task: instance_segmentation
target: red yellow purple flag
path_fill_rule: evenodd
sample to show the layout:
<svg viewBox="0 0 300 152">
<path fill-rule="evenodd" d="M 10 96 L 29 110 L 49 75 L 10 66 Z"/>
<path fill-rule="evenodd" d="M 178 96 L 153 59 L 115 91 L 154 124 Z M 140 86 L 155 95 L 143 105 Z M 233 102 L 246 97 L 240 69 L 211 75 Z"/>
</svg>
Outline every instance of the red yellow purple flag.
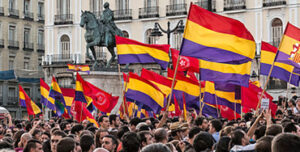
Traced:
<svg viewBox="0 0 300 152">
<path fill-rule="evenodd" d="M 19 85 L 19 103 L 22 107 L 26 107 L 28 115 L 35 115 L 41 112 L 40 108 L 34 103 L 26 93 L 22 87 L 23 86 Z"/>
</svg>

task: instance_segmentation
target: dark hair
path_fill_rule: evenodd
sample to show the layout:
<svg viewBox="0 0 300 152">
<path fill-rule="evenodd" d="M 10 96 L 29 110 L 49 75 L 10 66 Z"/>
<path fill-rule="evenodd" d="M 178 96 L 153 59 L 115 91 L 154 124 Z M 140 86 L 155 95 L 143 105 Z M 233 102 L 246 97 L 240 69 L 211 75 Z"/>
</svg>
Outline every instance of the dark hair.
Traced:
<svg viewBox="0 0 300 152">
<path fill-rule="evenodd" d="M 75 148 L 75 144 L 76 144 L 75 140 L 69 137 L 65 137 L 63 138 L 57 143 L 56 152 L 70 152 L 74 150 Z"/>
<path fill-rule="evenodd" d="M 299 152 L 300 138 L 299 136 L 289 133 L 281 133 L 274 138 L 272 142 L 272 152 Z"/>
<path fill-rule="evenodd" d="M 82 150 L 82 152 L 88 152 L 93 144 L 94 144 L 94 138 L 92 136 L 88 135 L 83 135 L 80 139 L 80 146 Z"/>
<path fill-rule="evenodd" d="M 142 152 L 173 152 L 165 145 L 160 143 L 156 143 L 154 144 L 148 145 L 144 147 L 141 151 Z"/>
<path fill-rule="evenodd" d="M 28 141 L 23 151 L 24 152 L 31 152 L 29 151 L 33 148 L 36 148 L 37 145 L 35 144 L 41 144 L 41 145 L 43 144 L 39 141 L 35 139 L 32 139 Z"/>
<path fill-rule="evenodd" d="M 256 138 L 256 140 L 257 140 L 264 136 L 266 131 L 266 126 L 262 126 L 258 127 L 255 131 L 254 134 Z"/>
<path fill-rule="evenodd" d="M 275 114 L 276 115 L 280 115 L 278 114 L 283 115 L 283 112 L 281 110 L 277 110 Z"/>
<path fill-rule="evenodd" d="M 152 134 L 148 131 L 142 131 L 138 133 L 138 138 L 139 136 L 141 144 L 142 146 L 142 142 L 147 142 L 147 140 L 145 136 L 148 134 L 150 135 Z"/>
<path fill-rule="evenodd" d="M 116 146 L 114 150 L 115 151 L 117 151 L 118 145 L 118 140 L 116 139 L 117 138 L 111 135 L 107 135 L 103 137 L 108 138 L 110 138 L 112 140 L 112 144 L 115 144 Z"/>
<path fill-rule="evenodd" d="M 297 128 L 294 123 L 290 122 L 291 123 L 287 123 L 284 128 L 284 132 L 290 132 L 288 133 L 297 132 Z"/>
<path fill-rule="evenodd" d="M 95 133 L 98 129 L 98 128 L 94 126 L 91 126 L 87 128 L 87 130 L 93 133 L 94 135 Z"/>
<path fill-rule="evenodd" d="M 221 137 L 216 146 L 216 152 L 229 152 L 229 145 L 231 138 L 227 136 L 222 136 L 224 137 Z"/>
<path fill-rule="evenodd" d="M 168 139 L 168 135 L 166 130 L 164 128 L 160 128 L 156 130 L 154 134 L 155 141 L 158 142 L 162 142 L 163 140 L 167 140 Z"/>
<path fill-rule="evenodd" d="M 231 133 L 231 138 L 230 145 L 231 149 L 234 145 L 242 145 L 242 138 L 244 138 L 245 134 L 241 129 L 238 129 L 236 130 Z"/>
<path fill-rule="evenodd" d="M 11 144 L 7 141 L 1 141 L 0 144 L 0 149 L 13 149 L 13 145 Z"/>
<path fill-rule="evenodd" d="M 33 138 L 36 134 L 38 134 L 42 132 L 38 129 L 35 129 L 32 134 Z"/>
<path fill-rule="evenodd" d="M 116 114 L 112 114 L 110 115 L 109 116 L 109 121 L 111 125 L 112 123 L 112 121 L 116 121 L 117 115 Z"/>
<path fill-rule="evenodd" d="M 140 143 L 141 145 L 140 140 L 137 134 L 133 132 L 128 132 L 124 134 L 124 137 L 123 135 L 121 142 L 122 140 L 123 151 L 126 152 L 137 152 L 139 151 Z"/>
<path fill-rule="evenodd" d="M 103 122 L 104 117 L 105 118 L 108 118 L 108 116 L 106 115 L 101 115 L 99 118 L 99 122 Z"/>
<path fill-rule="evenodd" d="M 63 122 L 61 122 L 60 125 L 60 129 L 63 130 L 66 128 L 66 125 L 71 124 L 69 122 L 65 121 Z"/>
<path fill-rule="evenodd" d="M 212 128 L 213 127 L 214 127 L 217 133 L 218 132 L 222 129 L 222 122 L 219 120 L 215 119 L 211 121 Z"/>
<path fill-rule="evenodd" d="M 43 151 L 46 152 L 51 152 L 51 147 L 50 140 L 48 140 L 44 142 L 43 145 Z"/>
<path fill-rule="evenodd" d="M 44 132 L 43 131 L 42 136 L 43 134 L 49 137 L 50 139 L 51 137 L 51 136 L 48 132 Z"/>
<path fill-rule="evenodd" d="M 14 147 L 18 147 L 18 142 L 19 144 L 22 134 L 26 133 L 24 132 L 26 131 L 21 130 L 17 132 L 16 133 L 13 138 L 14 144 L 13 143 Z"/>
<path fill-rule="evenodd" d="M 255 147 L 255 151 L 258 152 L 271 152 L 271 145 L 273 138 L 273 136 L 265 136 L 263 137 L 258 140 L 257 141 Z"/>
<path fill-rule="evenodd" d="M 197 117 L 194 122 L 196 126 L 202 125 L 204 119 L 207 119 L 203 117 Z"/>
<path fill-rule="evenodd" d="M 191 139 L 197 134 L 201 132 L 202 130 L 202 129 L 198 127 L 194 127 L 189 131 L 188 136 L 188 138 Z"/>
<path fill-rule="evenodd" d="M 71 134 L 75 134 L 80 132 L 80 131 L 84 129 L 83 125 L 79 124 L 76 125 L 71 128 Z"/>
<path fill-rule="evenodd" d="M 125 133 L 130 131 L 128 127 L 127 126 L 123 126 L 118 130 L 117 135 L 117 137 L 120 141 L 122 137 Z"/>
<path fill-rule="evenodd" d="M 201 133 L 197 134 L 194 140 L 193 145 L 196 151 L 197 152 L 203 151 L 206 150 L 211 150 L 214 144 L 214 140 L 211 134 L 210 134 L 206 132 L 199 132 Z"/>
<path fill-rule="evenodd" d="M 100 129 L 96 131 L 95 138 L 96 147 L 99 148 L 97 147 L 101 147 L 101 145 L 99 141 L 100 141 L 100 134 L 101 132 L 105 132 L 110 133 L 106 130 L 104 130 Z"/>
<path fill-rule="evenodd" d="M 251 113 L 246 113 L 244 116 L 244 118 L 246 122 L 250 121 L 253 117 L 253 114 Z"/>
<path fill-rule="evenodd" d="M 60 130 L 57 130 L 53 132 L 53 136 L 61 136 L 63 138 L 67 136 L 68 135 L 64 132 Z"/>
<path fill-rule="evenodd" d="M 132 125 L 137 126 L 140 122 L 141 121 L 140 118 L 136 117 L 134 117 L 134 118 L 130 120 L 129 124 Z"/>
<path fill-rule="evenodd" d="M 278 134 L 282 133 L 283 129 L 281 125 L 273 124 L 271 126 L 267 128 L 266 133 L 266 135 L 276 136 Z"/>
</svg>

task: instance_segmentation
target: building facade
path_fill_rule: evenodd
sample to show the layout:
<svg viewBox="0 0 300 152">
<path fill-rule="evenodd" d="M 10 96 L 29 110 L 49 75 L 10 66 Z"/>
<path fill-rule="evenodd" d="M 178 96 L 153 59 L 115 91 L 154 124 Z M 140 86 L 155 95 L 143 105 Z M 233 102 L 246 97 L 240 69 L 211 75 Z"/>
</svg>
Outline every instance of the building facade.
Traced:
<svg viewBox="0 0 300 152">
<path fill-rule="evenodd" d="M 22 85 L 32 100 L 36 101 L 40 98 L 39 89 L 39 84 L 36 80 L 42 72 L 42 58 L 44 55 L 45 50 L 44 41 L 44 0 L 1 0 L 0 3 L 0 70 L 2 75 L 10 75 L 7 80 L 3 77 L 0 78 L 0 105 L 6 107 L 11 113 L 13 117 L 20 118 L 26 115 L 26 109 L 23 109 L 18 106 L 18 84 Z M 35 81 L 27 81 L 31 79 Z"/>
<path fill-rule="evenodd" d="M 46 72 L 45 78 L 54 74 L 60 73 L 63 77 L 72 75 L 65 72 L 65 63 L 76 63 L 78 64 L 85 63 L 86 43 L 84 37 L 85 30 L 79 26 L 81 14 L 81 11 L 90 11 L 94 13 L 97 18 L 100 18 L 104 3 L 109 1 L 110 9 L 114 11 L 114 18 L 117 25 L 123 32 L 125 36 L 145 43 L 154 43 L 161 44 L 169 42 L 165 33 L 162 37 L 156 37 L 150 36 L 156 22 L 160 24 L 165 30 L 167 27 L 167 23 L 170 22 L 171 29 L 175 27 L 180 20 L 186 21 L 190 3 L 192 2 L 204 8 L 208 9 L 208 0 L 46 0 L 45 5 L 45 36 L 45 55 L 43 59 L 44 68 Z M 300 0 L 212 0 L 212 11 L 216 13 L 236 19 L 245 24 L 256 40 L 257 46 L 257 56 L 254 61 L 253 66 L 253 73 L 259 74 L 259 63 L 260 45 L 261 41 L 266 41 L 277 47 L 278 46 L 286 24 L 289 22 L 299 27 L 300 25 Z M 285 95 L 287 83 L 272 78 L 268 86 L 270 93 L 276 96 L 281 95 Z M 182 38 L 182 33 L 175 31 L 170 38 L 171 47 L 179 49 Z M 108 58 L 109 55 L 105 49 L 97 49 L 97 56 L 102 59 Z M 261 83 L 264 84 L 265 80 L 265 76 L 260 76 Z M 71 79 L 61 83 L 70 84 Z M 51 81 L 48 77 L 48 83 Z"/>
</svg>

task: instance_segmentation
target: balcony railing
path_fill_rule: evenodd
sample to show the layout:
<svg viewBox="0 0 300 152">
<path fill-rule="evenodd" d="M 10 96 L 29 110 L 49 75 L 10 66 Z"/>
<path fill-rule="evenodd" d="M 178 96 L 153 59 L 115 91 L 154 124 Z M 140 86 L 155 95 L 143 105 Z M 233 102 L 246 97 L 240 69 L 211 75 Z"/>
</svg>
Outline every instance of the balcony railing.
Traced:
<svg viewBox="0 0 300 152">
<path fill-rule="evenodd" d="M 4 16 L 4 7 L 0 7 L 0 15 L 3 16 Z"/>
<path fill-rule="evenodd" d="M 95 12 L 91 12 L 94 14 L 96 18 L 100 19 L 102 14 L 102 12 L 100 11 L 93 11 Z"/>
<path fill-rule="evenodd" d="M 19 41 L 9 40 L 8 43 L 8 48 L 13 49 L 19 49 Z"/>
<path fill-rule="evenodd" d="M 28 42 L 24 42 L 24 45 L 23 50 L 26 51 L 33 51 L 34 47 L 33 48 L 33 43 Z"/>
<path fill-rule="evenodd" d="M 17 17 L 15 18 L 19 17 L 19 10 L 11 8 L 8 9 L 9 12 L 9 16 L 12 17 Z"/>
<path fill-rule="evenodd" d="M 24 14 L 24 19 L 29 20 L 33 20 L 33 13 L 28 11 L 25 11 Z"/>
<path fill-rule="evenodd" d="M 4 39 L 0 39 L 0 48 L 4 48 Z"/>
<path fill-rule="evenodd" d="M 167 5 L 166 16 L 171 16 L 182 15 L 186 15 L 187 13 L 187 4 L 175 4 L 171 5 Z"/>
<path fill-rule="evenodd" d="M 43 44 L 37 44 L 37 49 L 38 47 L 37 51 L 40 52 L 44 52 L 45 50 L 45 45 Z"/>
<path fill-rule="evenodd" d="M 195 2 L 195 4 L 203 8 L 208 10 L 209 9 L 208 2 L 210 0 L 200 0 L 197 2 Z M 210 5 L 212 5 L 211 10 L 212 8 L 212 12 L 216 12 L 216 0 L 212 0 L 212 4 Z"/>
<path fill-rule="evenodd" d="M 44 14 L 38 14 L 38 21 L 44 21 Z"/>
<path fill-rule="evenodd" d="M 281 5 L 286 5 L 286 0 L 264 0 L 263 3 L 263 7 L 267 7 Z"/>
<path fill-rule="evenodd" d="M 58 14 L 60 15 L 55 15 L 55 19 L 54 23 L 55 25 L 68 24 L 73 24 L 73 14 Z"/>
<path fill-rule="evenodd" d="M 157 6 L 155 7 L 151 7 L 139 8 L 139 17 L 140 19 L 147 18 L 155 18 L 159 17 L 159 7 Z"/>
<path fill-rule="evenodd" d="M 245 9 L 246 9 L 246 1 L 244 0 L 225 0 L 224 3 L 224 11 L 236 10 Z"/>
<path fill-rule="evenodd" d="M 74 63 L 79 63 L 81 59 L 81 55 L 79 54 L 54 54 L 52 55 L 48 55 L 43 57 L 43 64 L 46 65 L 57 64 Z"/>
<path fill-rule="evenodd" d="M 132 20 L 132 9 L 125 9 L 123 10 L 115 10 L 114 13 L 114 19 L 117 20 Z"/>
</svg>

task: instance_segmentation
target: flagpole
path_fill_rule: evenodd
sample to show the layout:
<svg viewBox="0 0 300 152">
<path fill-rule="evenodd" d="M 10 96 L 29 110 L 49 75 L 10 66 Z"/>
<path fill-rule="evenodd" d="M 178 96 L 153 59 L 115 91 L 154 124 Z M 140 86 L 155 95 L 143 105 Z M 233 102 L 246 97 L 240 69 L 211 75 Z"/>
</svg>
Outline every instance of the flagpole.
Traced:
<svg viewBox="0 0 300 152">
<path fill-rule="evenodd" d="M 214 92 L 215 96 L 214 94 L 215 98 L 216 104 L 217 109 L 218 117 L 220 117 L 221 110 L 219 108 L 217 97 L 215 88 L 214 87 Z M 221 107 L 220 106 L 220 108 L 221 108 Z"/>
<path fill-rule="evenodd" d="M 267 88 L 267 85 L 269 81 L 275 62 L 275 58 L 274 61 L 271 67 L 267 77 L 266 83 L 264 84 L 264 88 L 260 97 L 259 96 L 259 101 L 257 105 L 255 114 L 258 114 L 258 112 L 261 102 L 263 96 Z"/>
<path fill-rule="evenodd" d="M 122 94 L 122 99 L 121 97 L 122 104 L 121 104 L 125 115 L 125 105 L 124 105 L 122 100 L 124 100 L 124 97 L 127 86 L 127 82 L 125 82 L 125 87 L 126 88 L 122 89 L 123 88 L 122 83 L 121 73 L 120 64 L 118 64 L 118 70 L 119 78 L 120 86 L 120 90 Z"/>
<path fill-rule="evenodd" d="M 288 99 L 288 85 L 289 85 L 293 74 L 292 74 L 294 70 L 294 67 L 290 73 L 289 80 L 287 84 L 286 98 Z"/>
</svg>

